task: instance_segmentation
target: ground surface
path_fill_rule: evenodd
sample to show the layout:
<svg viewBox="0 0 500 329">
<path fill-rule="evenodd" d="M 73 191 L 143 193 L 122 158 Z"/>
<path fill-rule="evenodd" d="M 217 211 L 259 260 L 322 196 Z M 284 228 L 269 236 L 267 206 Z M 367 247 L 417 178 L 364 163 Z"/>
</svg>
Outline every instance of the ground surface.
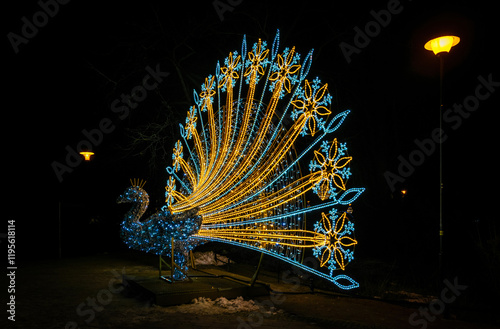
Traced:
<svg viewBox="0 0 500 329">
<path fill-rule="evenodd" d="M 29 263 L 18 268 L 16 279 L 16 322 L 6 321 L 5 314 L 0 322 L 2 328 L 154 328 L 284 328 L 288 329 L 331 328 L 425 328 L 422 321 L 412 327 L 408 319 L 422 304 L 398 305 L 376 300 L 341 296 L 326 292 L 309 293 L 309 288 L 270 280 L 271 288 L 278 293 L 249 300 L 221 300 L 213 301 L 200 299 L 189 305 L 166 307 L 155 306 L 146 300 L 127 294 L 121 283 L 121 274 L 142 275 L 157 271 L 151 262 L 126 254 L 106 254 L 97 256 Z M 494 328 L 489 325 L 456 320 L 452 318 L 447 320 L 439 318 L 426 322 L 428 328 Z M 205 270 L 221 274 L 222 269 L 212 267 Z M 266 275 L 261 275 L 259 279 L 267 280 Z"/>
</svg>

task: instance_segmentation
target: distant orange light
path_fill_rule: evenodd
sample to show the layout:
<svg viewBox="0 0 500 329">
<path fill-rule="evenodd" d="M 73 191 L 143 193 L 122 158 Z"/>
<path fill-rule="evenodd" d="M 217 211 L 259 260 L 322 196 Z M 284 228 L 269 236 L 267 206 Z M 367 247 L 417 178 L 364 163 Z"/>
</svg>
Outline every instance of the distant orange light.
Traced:
<svg viewBox="0 0 500 329">
<path fill-rule="evenodd" d="M 449 52 L 453 46 L 457 45 L 460 41 L 460 38 L 456 36 L 442 36 L 437 38 L 436 38 L 429 41 L 424 45 L 424 48 L 430 51 L 433 51 L 436 55 L 442 52 Z"/>
<path fill-rule="evenodd" d="M 95 154 L 93 152 L 83 151 L 79 153 L 84 156 L 84 160 L 86 161 L 90 161 L 91 156 Z"/>
<path fill-rule="evenodd" d="M 401 189 L 401 193 L 403 197 L 407 194 L 407 190 L 403 189 L 402 191 Z"/>
</svg>

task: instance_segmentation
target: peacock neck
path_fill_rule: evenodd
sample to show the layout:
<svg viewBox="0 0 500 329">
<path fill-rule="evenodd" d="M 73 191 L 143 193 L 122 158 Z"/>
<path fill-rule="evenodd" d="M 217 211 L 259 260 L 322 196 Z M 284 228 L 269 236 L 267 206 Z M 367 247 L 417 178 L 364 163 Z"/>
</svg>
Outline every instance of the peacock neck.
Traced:
<svg viewBox="0 0 500 329">
<path fill-rule="evenodd" d="M 128 226 L 129 228 L 135 224 L 141 224 L 140 220 L 146 211 L 148 207 L 149 203 L 149 196 L 144 190 L 140 189 L 140 191 L 137 195 L 130 199 L 130 202 L 134 204 L 126 215 L 123 225 Z"/>
</svg>

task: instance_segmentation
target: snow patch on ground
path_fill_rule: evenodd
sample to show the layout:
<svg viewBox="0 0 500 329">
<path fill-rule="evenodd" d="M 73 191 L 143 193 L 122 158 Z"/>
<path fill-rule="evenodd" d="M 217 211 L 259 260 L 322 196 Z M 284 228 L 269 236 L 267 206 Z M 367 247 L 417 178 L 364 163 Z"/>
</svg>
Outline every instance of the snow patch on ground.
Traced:
<svg viewBox="0 0 500 329">
<path fill-rule="evenodd" d="M 158 310 L 169 313 L 190 313 L 206 315 L 209 314 L 227 314 L 241 312 L 250 312 L 259 310 L 259 306 L 252 300 L 244 300 L 242 296 L 229 300 L 224 297 L 221 297 L 214 300 L 202 297 L 196 298 L 190 304 L 186 304 L 168 307 L 154 306 L 153 307 Z"/>
<path fill-rule="evenodd" d="M 233 263 L 225 256 L 219 255 L 214 253 L 213 251 L 208 251 L 210 252 L 194 252 L 195 263 L 196 267 L 198 265 L 211 265 L 220 266 L 224 265 L 228 263 Z"/>
</svg>

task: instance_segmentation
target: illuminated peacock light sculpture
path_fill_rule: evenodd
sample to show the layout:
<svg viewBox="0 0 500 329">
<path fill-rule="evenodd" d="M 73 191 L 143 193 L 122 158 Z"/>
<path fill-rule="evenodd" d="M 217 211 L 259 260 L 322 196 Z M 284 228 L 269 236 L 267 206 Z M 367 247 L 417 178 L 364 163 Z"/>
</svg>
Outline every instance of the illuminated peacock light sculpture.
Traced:
<svg viewBox="0 0 500 329">
<path fill-rule="evenodd" d="M 270 49 L 265 41 L 258 40 L 249 52 L 244 36 L 240 55 L 237 51 L 230 52 L 223 65 L 217 64 L 215 75 L 209 75 L 201 87 L 201 92 L 194 92 L 194 105 L 188 110 L 185 124 L 180 126 L 181 140 L 177 141 L 173 150 L 173 165 L 166 168 L 169 176 L 166 188 L 166 204 L 161 210 L 146 220 L 139 221 L 147 207 L 149 199 L 142 182 L 134 181 L 118 201 L 137 203 L 128 213 L 122 225 L 121 235 L 128 247 L 171 257 L 173 242 L 174 258 L 180 269 L 174 272 L 174 279 L 185 278 L 187 270 L 186 253 L 199 244 L 208 241 L 218 241 L 262 252 L 292 264 L 332 282 L 342 289 L 358 288 L 358 283 L 345 274 L 339 274 L 353 258 L 353 249 L 357 242 L 354 237 L 354 224 L 344 209 L 359 197 L 365 188 L 347 188 L 346 183 L 351 174 L 349 167 L 352 157 L 348 156 L 346 145 L 332 136 L 350 112 L 332 113 L 331 106 L 332 97 L 317 77 L 311 81 L 306 78 L 312 62 L 312 49 L 300 63 L 300 55 L 292 48 L 286 48 L 279 54 L 279 30 Z M 317 263 L 304 261 L 305 252 L 317 258 Z M 308 170 L 301 169 L 301 164 L 308 163 Z M 308 195 L 312 196 L 310 205 L 305 199 Z"/>
</svg>

